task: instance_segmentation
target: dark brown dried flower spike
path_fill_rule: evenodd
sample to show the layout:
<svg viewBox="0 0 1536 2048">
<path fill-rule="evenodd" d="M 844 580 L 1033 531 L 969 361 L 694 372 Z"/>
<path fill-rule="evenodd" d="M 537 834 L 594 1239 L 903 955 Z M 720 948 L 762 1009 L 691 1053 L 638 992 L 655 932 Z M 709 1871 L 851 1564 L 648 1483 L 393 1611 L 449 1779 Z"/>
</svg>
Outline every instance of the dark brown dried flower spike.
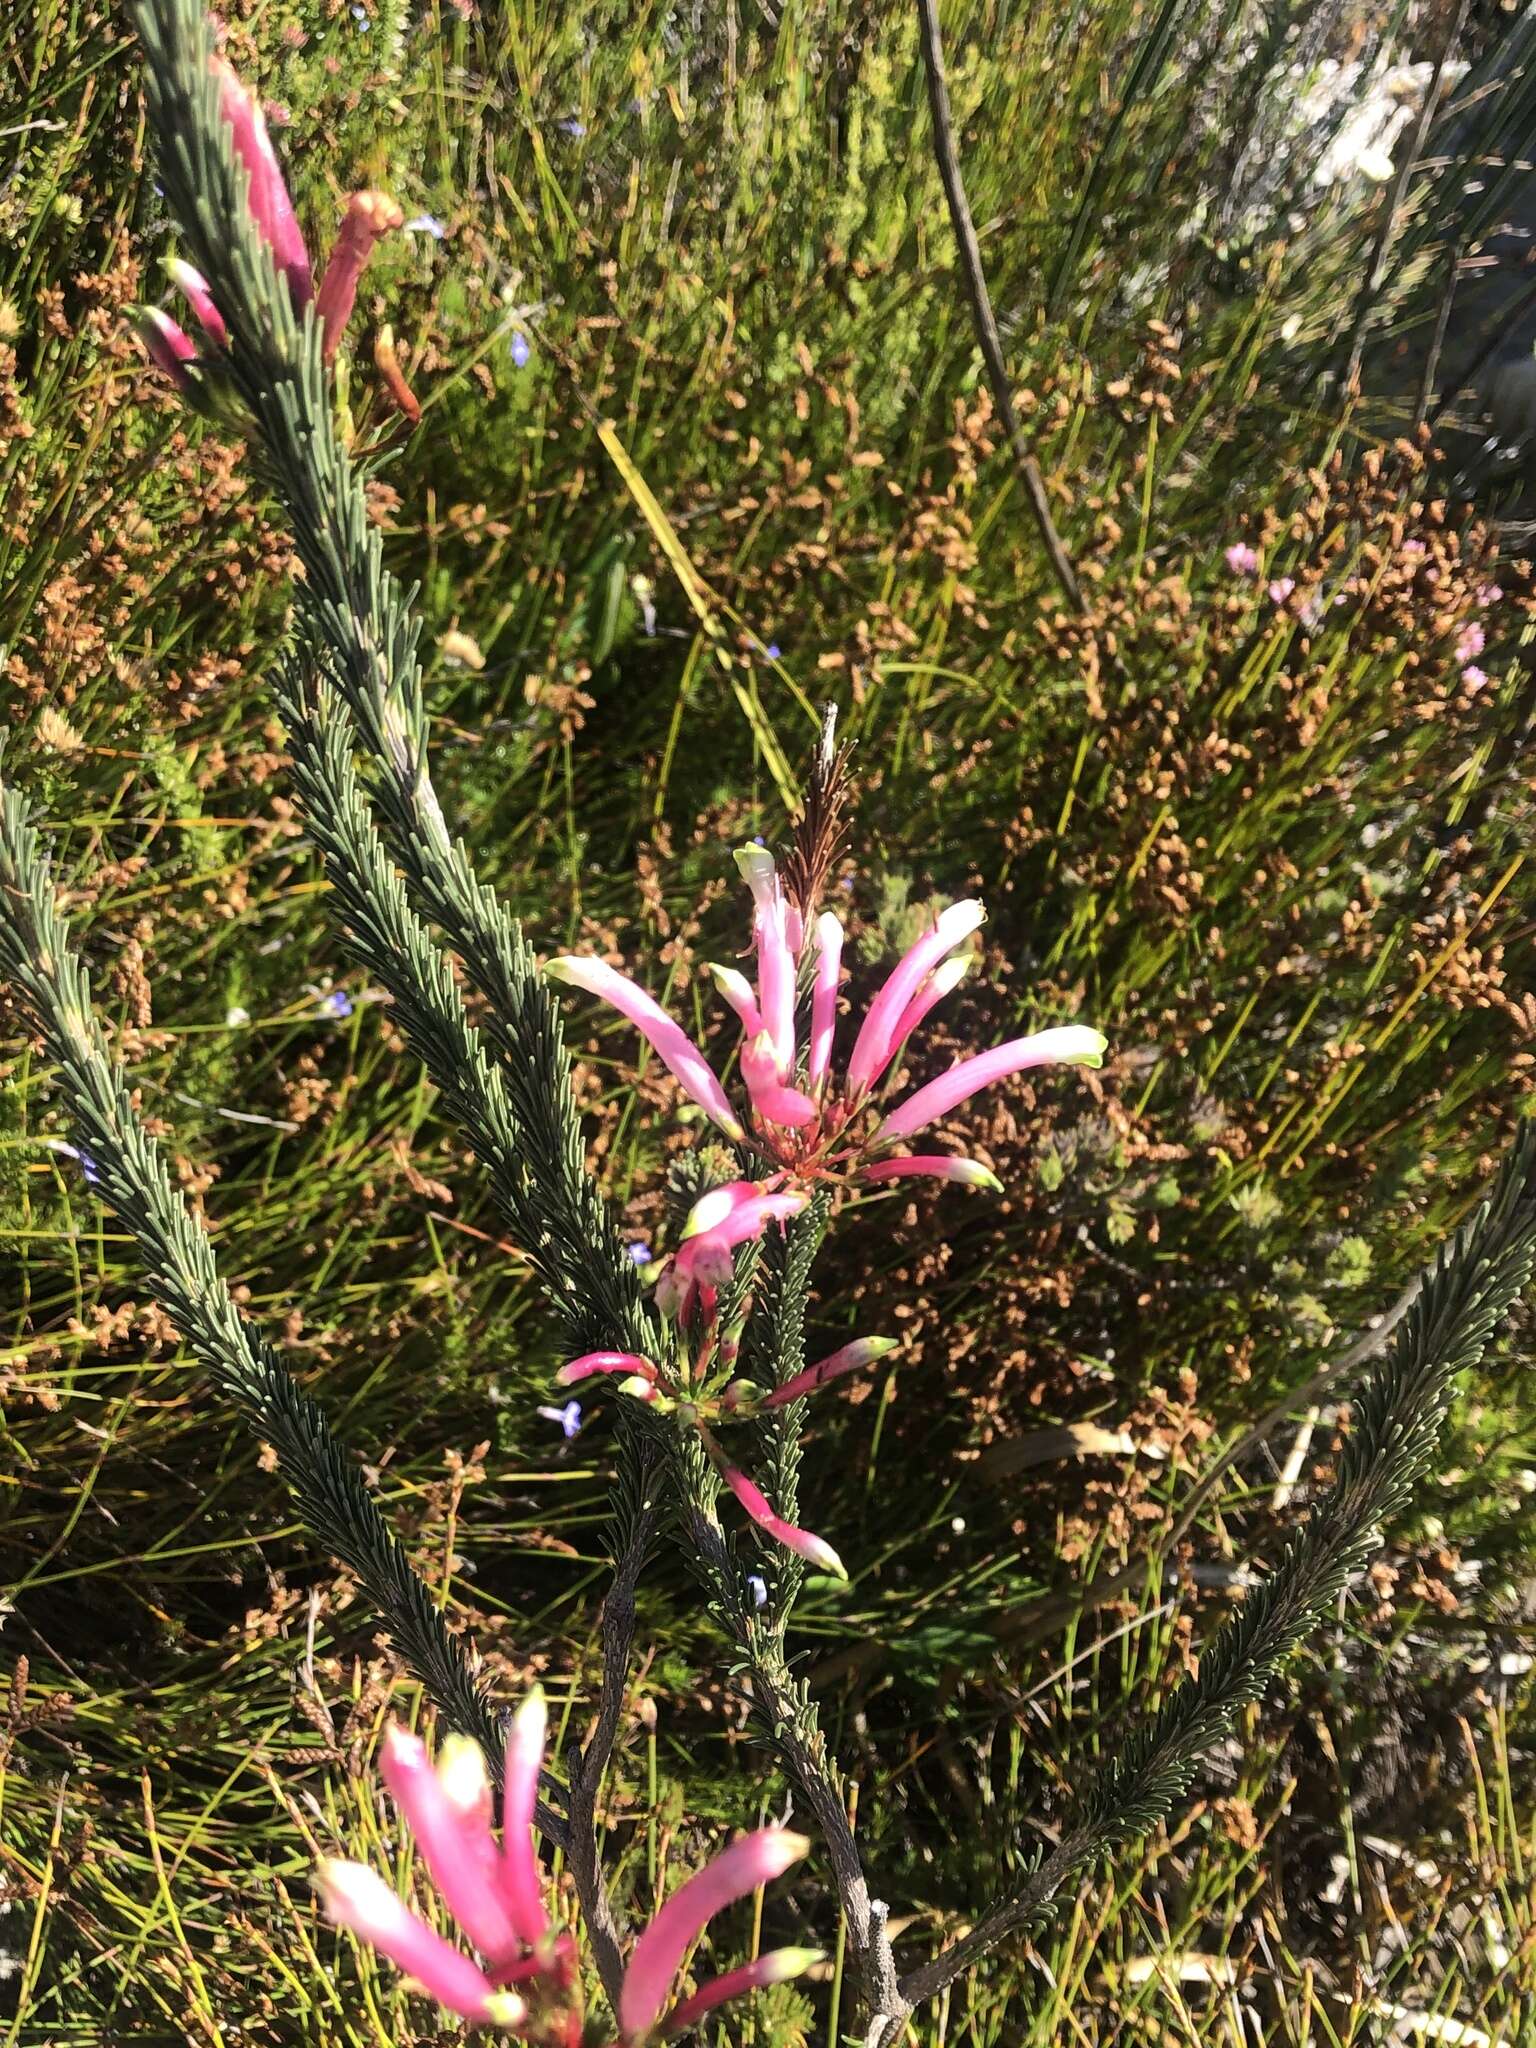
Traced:
<svg viewBox="0 0 1536 2048">
<path fill-rule="evenodd" d="M 828 704 L 824 712 L 821 739 L 792 842 L 780 868 L 786 898 L 809 931 L 828 879 L 841 857 L 846 836 L 846 821 L 855 790 L 850 771 L 851 743 L 836 744 L 837 706 Z"/>
</svg>

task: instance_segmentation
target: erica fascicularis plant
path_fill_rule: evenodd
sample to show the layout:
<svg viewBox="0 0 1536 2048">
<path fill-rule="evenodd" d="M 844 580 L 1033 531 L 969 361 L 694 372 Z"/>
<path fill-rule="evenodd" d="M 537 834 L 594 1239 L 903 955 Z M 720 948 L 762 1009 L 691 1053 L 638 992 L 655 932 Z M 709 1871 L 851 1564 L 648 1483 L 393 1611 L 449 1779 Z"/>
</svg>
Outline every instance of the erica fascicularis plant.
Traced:
<svg viewBox="0 0 1536 2048">
<path fill-rule="evenodd" d="M 602 1611 L 602 1675 L 585 1740 L 552 1768 L 537 1696 L 506 1720 L 320 1409 L 222 1281 L 207 1232 L 165 1164 L 94 1016 L 88 980 L 58 907 L 40 836 L 17 789 L 0 784 L 0 962 L 50 1059 L 88 1191 L 115 1211 L 210 1385 L 271 1447 L 313 1538 L 351 1569 L 436 1706 L 445 1732 L 435 1764 L 412 1736 L 390 1734 L 382 1768 L 460 1942 L 440 1935 L 372 1869 L 330 1859 L 316 1880 L 329 1917 L 390 1958 L 441 2006 L 474 2024 L 552 2048 L 669 2039 L 721 2002 L 802 1971 L 811 1951 L 775 1949 L 688 1993 L 679 1983 L 689 1948 L 713 1913 L 805 1860 L 804 1916 L 847 1930 L 870 2048 L 895 2040 L 908 2014 L 1005 1942 L 1031 1933 L 1115 1846 L 1154 1828 L 1187 1792 L 1199 1763 L 1360 1568 L 1431 1454 L 1454 1375 L 1475 1365 L 1536 1255 L 1536 1135 L 1527 1126 L 1485 1203 L 1443 1251 L 1361 1381 L 1336 1481 L 1198 1664 L 1049 1826 L 1054 1843 L 965 1934 L 898 1962 L 836 1763 L 789 1642 L 805 1566 L 844 1570 L 836 1551 L 801 1525 L 798 1454 L 806 1400 L 882 1354 L 879 1333 L 808 1362 L 803 1331 L 815 1259 L 848 1191 L 915 1174 L 986 1186 L 991 1176 L 930 1133 L 973 1094 L 1028 1069 L 1098 1065 L 1105 1039 L 1073 1019 L 979 1052 L 894 1098 L 892 1077 L 924 1064 L 923 1021 L 964 974 L 982 907 L 963 901 L 940 913 L 857 1015 L 846 1006 L 840 922 L 819 905 L 850 808 L 847 762 L 827 721 L 784 858 L 744 849 L 756 975 L 719 967 L 714 978 L 742 1027 L 734 1093 L 642 985 L 601 962 L 569 956 L 545 963 L 474 869 L 433 788 L 415 615 L 369 523 L 361 472 L 338 431 L 328 368 L 370 247 L 398 211 L 382 194 L 355 195 L 318 291 L 298 218 L 256 100 L 226 67 L 197 0 L 136 0 L 160 180 L 186 252 L 171 269 L 203 337 L 156 317 L 146 336 L 181 398 L 238 424 L 255 467 L 287 515 L 301 563 L 292 640 L 270 664 L 299 799 L 344 943 L 377 985 L 473 1153 L 539 1283 L 573 1382 L 617 1380 L 611 1583 Z M 728 1666 L 811 1835 L 767 1828 L 737 1839 L 676 1889 L 637 1937 L 607 1876 L 599 1804 L 629 1685 L 638 1581 L 660 1542 L 673 1542 L 700 1584 Z M 587 1165 L 552 981 L 587 989 L 631 1021 L 734 1151 L 724 1170 L 700 1147 L 691 1206 L 649 1298 Z M 559 1919 L 534 1836 L 560 1852 L 575 1884 L 576 1925 Z M 760 1536 L 732 1529 L 720 1510 L 729 1492 Z M 610 2012 L 588 1999 L 589 1961 Z"/>
</svg>

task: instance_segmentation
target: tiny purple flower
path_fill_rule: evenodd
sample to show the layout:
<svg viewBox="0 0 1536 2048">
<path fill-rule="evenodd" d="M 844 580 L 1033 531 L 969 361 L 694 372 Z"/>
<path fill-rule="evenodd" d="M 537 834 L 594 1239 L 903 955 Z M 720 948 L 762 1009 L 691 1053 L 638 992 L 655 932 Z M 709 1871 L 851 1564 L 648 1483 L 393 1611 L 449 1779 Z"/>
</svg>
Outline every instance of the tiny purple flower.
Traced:
<svg viewBox="0 0 1536 2048">
<path fill-rule="evenodd" d="M 770 641 L 766 646 L 764 651 L 768 659 L 777 660 L 781 658 L 781 649 L 777 641 Z"/>
<path fill-rule="evenodd" d="M 321 1014 L 341 1022 L 352 1014 L 354 1006 L 350 997 L 343 990 L 333 989 L 324 996 L 320 1004 Z"/>
<path fill-rule="evenodd" d="M 626 1248 L 627 1256 L 638 1267 L 643 1267 L 652 1263 L 654 1258 L 653 1248 L 647 1241 L 636 1240 L 629 1243 Z"/>
<path fill-rule="evenodd" d="M 89 1187 L 100 1187 L 102 1180 L 100 1170 L 89 1153 L 82 1148 L 77 1154 L 83 1177 Z"/>
<path fill-rule="evenodd" d="M 526 334 L 520 330 L 514 330 L 510 343 L 510 351 L 513 363 L 519 369 L 524 368 L 530 360 L 531 346 Z"/>
<path fill-rule="evenodd" d="M 578 117 L 567 117 L 560 120 L 557 125 L 563 133 L 574 139 L 584 139 L 588 132 L 586 126 Z"/>
<path fill-rule="evenodd" d="M 561 1429 L 566 1441 L 572 1441 L 577 1437 L 583 1425 L 583 1412 L 580 1402 L 573 1399 L 562 1407 L 542 1406 L 537 1409 L 538 1416 L 557 1424 Z"/>
<path fill-rule="evenodd" d="M 1229 571 L 1236 576 L 1250 577 L 1258 570 L 1259 557 L 1256 551 L 1246 543 L 1236 543 L 1225 549 L 1224 558 Z"/>
</svg>

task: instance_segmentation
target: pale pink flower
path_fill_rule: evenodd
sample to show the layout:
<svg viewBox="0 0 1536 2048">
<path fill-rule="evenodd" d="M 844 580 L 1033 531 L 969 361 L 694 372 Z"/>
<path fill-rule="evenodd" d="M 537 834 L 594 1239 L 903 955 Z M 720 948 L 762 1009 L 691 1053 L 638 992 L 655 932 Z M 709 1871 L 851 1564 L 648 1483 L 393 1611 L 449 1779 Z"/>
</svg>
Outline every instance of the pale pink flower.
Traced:
<svg viewBox="0 0 1536 2048">
<path fill-rule="evenodd" d="M 1461 679 L 1464 686 L 1468 691 L 1475 693 L 1485 687 L 1490 682 L 1487 672 L 1474 663 L 1469 663 L 1461 669 Z"/>
<path fill-rule="evenodd" d="M 990 1170 L 976 1160 L 947 1154 L 903 1154 L 878 1161 L 862 1169 L 862 1179 L 874 1183 L 905 1177 L 930 1177 L 965 1185 L 985 1188 L 1000 1193 L 1003 1185 Z"/>
<path fill-rule="evenodd" d="M 279 270 L 286 280 L 295 308 L 302 311 L 314 294 L 308 253 L 260 106 L 225 59 L 217 54 L 211 63 L 219 84 L 222 116 L 230 128 L 235 151 L 248 173 L 248 205 L 253 221 L 270 246 Z"/>
<path fill-rule="evenodd" d="M 404 211 L 392 198 L 381 192 L 366 189 L 350 196 L 340 230 L 327 265 L 316 302 L 316 312 L 322 326 L 324 358 L 328 361 L 335 353 L 354 304 L 358 283 L 376 242 L 383 234 L 403 227 Z"/>
<path fill-rule="evenodd" d="M 1268 586 L 1268 595 L 1273 603 L 1279 606 L 1284 604 L 1296 588 L 1295 579 L 1287 576 L 1272 580 Z"/>
<path fill-rule="evenodd" d="M 183 392 L 192 388 L 187 366 L 195 359 L 196 350 L 191 338 L 177 322 L 158 308 L 143 308 L 135 318 L 140 338 L 152 360 Z"/>
<path fill-rule="evenodd" d="M 805 1558 L 837 1578 L 846 1580 L 848 1575 L 836 1551 L 821 1538 L 779 1516 L 756 1484 L 740 1469 L 722 1461 L 720 1467 L 722 1477 L 751 1520 L 782 1546 Z"/>
<path fill-rule="evenodd" d="M 805 1397 L 835 1379 L 864 1368 L 898 1348 L 897 1339 L 870 1337 L 854 1340 L 794 1376 L 766 1395 L 755 1405 L 761 1409 L 772 1409 Z"/>
<path fill-rule="evenodd" d="M 1018 1072 L 1049 1064 L 1100 1065 L 1105 1043 L 1102 1034 L 1088 1027 L 1064 1026 L 1017 1039 L 956 1064 L 946 1073 L 918 1090 L 887 1116 L 876 1134 L 876 1142 L 909 1135 L 940 1118 L 981 1089 Z"/>
<path fill-rule="evenodd" d="M 619 2020 L 625 2042 L 641 2041 L 654 2029 L 686 1955 L 710 1920 L 726 1907 L 782 1875 L 809 1852 L 809 1839 L 786 1829 L 766 1828 L 741 1836 L 667 1899 L 636 1943 L 626 1971 L 620 2002 Z M 705 2011 L 725 1998 L 773 1979 L 736 1973 L 728 1990 L 726 1978 L 702 1989 L 679 2010 Z M 815 1952 L 796 1951 L 802 1971 L 816 1958 Z M 674 2016 L 664 2032 L 687 2022 Z"/>
<path fill-rule="evenodd" d="M 684 1089 L 730 1137 L 739 1140 L 746 1135 L 703 1054 L 682 1029 L 646 992 L 624 975 L 594 959 L 583 956 L 563 956 L 550 961 L 544 970 L 549 977 L 583 989 L 607 1002 L 633 1023 Z"/>
<path fill-rule="evenodd" d="M 478 1962 L 432 1928 L 367 1865 L 327 1857 L 318 1867 L 317 1882 L 327 1916 L 390 1959 L 444 2009 L 476 2024 L 511 2030 L 532 2041 L 572 2048 L 583 2038 L 573 1940 L 551 1928 L 531 1831 L 548 1721 L 542 1694 L 536 1689 L 518 1709 L 507 1743 L 504 1829 L 499 1848 L 491 1828 L 493 1800 L 483 1756 L 468 1738 L 448 1737 L 435 1769 L 418 1739 L 399 1727 L 387 1732 L 382 1769 L 440 1898 L 483 1960 Z M 672 2038 L 723 2001 L 799 1974 L 820 1959 L 815 1950 L 774 1951 L 704 1985 L 668 2012 L 667 2001 L 689 1950 L 715 1913 L 788 1870 L 811 1847 L 806 1838 L 773 1827 L 741 1836 L 673 1894 L 636 1942 L 619 1995 L 622 2048 Z"/>
<path fill-rule="evenodd" d="M 229 338 L 227 325 L 213 299 L 206 281 L 193 265 L 179 258 L 167 258 L 164 266 L 173 283 L 182 291 L 206 336 L 218 347 L 226 346 Z"/>
<path fill-rule="evenodd" d="M 1485 607 L 1490 607 L 1501 601 L 1503 594 L 1501 586 L 1494 582 L 1489 582 L 1480 586 L 1476 594 L 1478 602 Z"/>
<path fill-rule="evenodd" d="M 1258 570 L 1260 558 L 1256 551 L 1247 543 L 1234 543 L 1225 549 L 1224 558 L 1229 571 L 1234 575 L 1250 577 Z"/>
<path fill-rule="evenodd" d="M 751 1144 L 773 1169 L 761 1192 L 786 1183 L 793 1189 L 862 1177 L 884 1180 L 919 1171 L 973 1185 L 996 1185 L 975 1162 L 878 1162 L 875 1150 L 931 1121 L 994 1079 L 1047 1062 L 1098 1066 L 1106 1042 L 1100 1033 L 1078 1025 L 1042 1032 L 957 1067 L 880 1124 L 875 1097 L 901 1050 L 932 1010 L 963 979 L 972 955 L 960 950 L 985 920 L 983 906 L 970 899 L 944 909 L 898 961 L 866 1010 L 841 1073 L 834 1058 L 844 928 L 830 911 L 817 918 L 813 933 L 797 934 L 771 855 L 756 845 L 737 855 L 753 895 L 757 984 L 732 967 L 712 966 L 709 971 L 742 1026 L 740 1068 L 749 1107 L 746 1119 L 739 1118 L 699 1047 L 636 982 L 595 960 L 566 955 L 550 963 L 548 973 L 600 997 L 633 1022 L 682 1085 L 728 1135 Z M 664 1307 L 687 1315 L 700 1284 L 716 1289 L 730 1278 L 722 1241 L 703 1224 L 693 1225 L 699 1241 L 685 1272 L 673 1272 L 664 1282 Z M 802 1080 L 795 1068 L 796 936 L 815 946 L 808 1047 Z M 783 1214 L 768 1206 L 748 1212 L 764 1223 Z"/>
<path fill-rule="evenodd" d="M 1456 644 L 1455 657 L 1459 665 L 1465 666 L 1483 652 L 1486 642 L 1484 628 L 1473 620 L 1463 626 Z"/>
</svg>

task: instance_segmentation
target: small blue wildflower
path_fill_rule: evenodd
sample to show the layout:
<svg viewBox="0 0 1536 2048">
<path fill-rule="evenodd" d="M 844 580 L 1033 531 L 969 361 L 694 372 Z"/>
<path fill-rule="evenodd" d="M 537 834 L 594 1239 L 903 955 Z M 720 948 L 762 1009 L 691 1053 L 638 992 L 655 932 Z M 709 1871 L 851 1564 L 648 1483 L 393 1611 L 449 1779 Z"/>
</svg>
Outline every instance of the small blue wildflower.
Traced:
<svg viewBox="0 0 1536 2048">
<path fill-rule="evenodd" d="M 586 137 L 588 131 L 584 123 L 575 117 L 567 117 L 560 120 L 557 124 L 562 132 L 574 139 L 582 139 Z"/>
<path fill-rule="evenodd" d="M 840 878 L 839 885 L 840 889 L 847 894 L 853 892 L 854 882 L 852 876 L 845 876 Z"/>
<path fill-rule="evenodd" d="M 767 643 L 764 651 L 768 659 L 777 660 L 781 658 L 781 648 L 776 641 Z"/>
<path fill-rule="evenodd" d="M 412 218 L 405 223 L 404 231 L 408 233 L 423 233 L 440 242 L 445 238 L 446 230 L 444 224 L 432 214 L 422 214 Z"/>
<path fill-rule="evenodd" d="M 101 1172 L 92 1158 L 83 1148 L 76 1153 L 86 1185 L 93 1187 L 100 1187 L 102 1180 Z"/>
<path fill-rule="evenodd" d="M 758 834 L 753 837 L 753 844 L 760 847 L 764 846 L 766 843 L 764 835 Z"/>
<path fill-rule="evenodd" d="M 639 1268 L 652 1263 L 654 1255 L 651 1245 L 643 1240 L 637 1240 L 631 1242 L 626 1248 L 628 1258 Z"/>
<path fill-rule="evenodd" d="M 351 10 L 351 14 L 360 31 L 366 33 L 371 31 L 372 21 L 365 8 L 361 5 L 354 5 Z"/>
<path fill-rule="evenodd" d="M 527 335 L 520 330 L 514 330 L 510 343 L 510 352 L 514 365 L 519 369 L 526 367 L 531 355 L 531 348 Z"/>
<path fill-rule="evenodd" d="M 754 1606 L 760 1610 L 766 1605 L 768 1597 L 768 1589 L 764 1578 L 757 1574 L 748 1574 L 747 1585 L 752 1595 Z"/>
<path fill-rule="evenodd" d="M 344 1020 L 352 1014 L 354 1006 L 351 999 L 343 990 L 335 989 L 326 994 L 322 999 L 320 1006 L 321 1014 L 339 1021 Z"/>
<path fill-rule="evenodd" d="M 580 1402 L 573 1399 L 562 1407 L 542 1406 L 537 1409 L 538 1416 L 559 1425 L 567 1442 L 572 1441 L 577 1437 L 583 1425 L 583 1412 Z"/>
</svg>

